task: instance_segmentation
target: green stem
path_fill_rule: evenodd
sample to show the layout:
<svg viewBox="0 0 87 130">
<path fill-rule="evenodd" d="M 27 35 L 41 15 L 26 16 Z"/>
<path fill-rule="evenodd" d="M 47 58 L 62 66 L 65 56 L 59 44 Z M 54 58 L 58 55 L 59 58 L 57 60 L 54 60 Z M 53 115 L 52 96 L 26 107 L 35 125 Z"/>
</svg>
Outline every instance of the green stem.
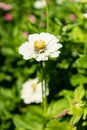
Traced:
<svg viewBox="0 0 87 130">
<path fill-rule="evenodd" d="M 84 44 L 84 55 L 86 55 L 86 51 L 87 47 L 86 49 L 87 45 L 86 46 L 87 42 L 87 39 Z"/>
<path fill-rule="evenodd" d="M 40 65 L 41 63 L 41 80 L 42 92 L 42 99 L 44 102 L 44 97 L 43 92 L 44 94 L 44 89 L 43 78 L 44 78 L 43 75 L 43 63 L 41 61 Z M 44 105 L 43 104 L 43 106 L 44 106 Z"/>
<path fill-rule="evenodd" d="M 48 0 L 46 0 L 46 30 L 48 33 L 49 29 L 49 22 L 48 9 Z"/>
<path fill-rule="evenodd" d="M 42 100 L 43 98 L 42 105 L 43 113 L 44 121 L 43 130 L 45 128 L 46 122 L 46 116 L 47 106 L 47 102 L 46 89 L 46 81 L 44 77 L 44 65 L 42 61 L 41 64 L 41 76 L 42 90 Z"/>
</svg>

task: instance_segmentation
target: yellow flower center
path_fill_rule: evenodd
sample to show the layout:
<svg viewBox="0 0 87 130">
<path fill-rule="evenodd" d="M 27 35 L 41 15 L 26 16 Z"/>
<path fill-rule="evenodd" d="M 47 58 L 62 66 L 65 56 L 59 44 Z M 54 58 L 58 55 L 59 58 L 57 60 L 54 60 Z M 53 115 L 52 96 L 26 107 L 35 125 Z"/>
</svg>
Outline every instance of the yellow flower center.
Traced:
<svg viewBox="0 0 87 130">
<path fill-rule="evenodd" d="M 31 87 L 32 87 L 34 93 L 36 90 L 37 84 L 35 83 L 33 83 Z"/>
<path fill-rule="evenodd" d="M 45 41 L 41 40 L 36 40 L 34 43 L 34 48 L 37 49 L 41 49 L 45 48 L 46 44 Z"/>
</svg>

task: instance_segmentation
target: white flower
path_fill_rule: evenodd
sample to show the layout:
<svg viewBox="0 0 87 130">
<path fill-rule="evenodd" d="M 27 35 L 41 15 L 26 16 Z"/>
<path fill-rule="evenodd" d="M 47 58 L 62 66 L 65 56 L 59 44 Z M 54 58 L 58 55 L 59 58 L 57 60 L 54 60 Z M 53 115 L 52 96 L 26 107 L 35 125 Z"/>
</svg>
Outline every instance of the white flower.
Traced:
<svg viewBox="0 0 87 130">
<path fill-rule="evenodd" d="M 60 5 L 63 4 L 64 0 L 56 0 L 56 3 Z"/>
<path fill-rule="evenodd" d="M 25 104 L 36 103 L 41 103 L 42 101 L 42 89 L 41 82 L 38 83 L 38 79 L 36 78 L 34 79 L 30 79 L 23 84 L 23 87 L 21 91 L 21 97 L 23 100 Z M 46 92 L 46 95 L 50 94 L 49 93 L 48 89 Z"/>
<path fill-rule="evenodd" d="M 27 60 L 33 58 L 37 60 L 35 61 L 41 61 L 48 60 L 48 57 L 58 57 L 60 53 L 59 49 L 63 46 L 59 43 L 58 44 L 59 40 L 60 39 L 57 39 L 54 35 L 47 33 L 41 32 L 43 33 L 37 34 L 33 34 L 29 35 L 28 40 L 28 41 L 23 44 L 19 47 L 19 53 L 22 54 L 24 59 Z"/>
<path fill-rule="evenodd" d="M 84 13 L 83 15 L 86 19 L 87 17 L 87 13 Z"/>
<path fill-rule="evenodd" d="M 37 0 L 34 4 L 34 8 L 38 9 L 42 9 L 42 8 L 46 7 L 46 0 Z"/>
</svg>

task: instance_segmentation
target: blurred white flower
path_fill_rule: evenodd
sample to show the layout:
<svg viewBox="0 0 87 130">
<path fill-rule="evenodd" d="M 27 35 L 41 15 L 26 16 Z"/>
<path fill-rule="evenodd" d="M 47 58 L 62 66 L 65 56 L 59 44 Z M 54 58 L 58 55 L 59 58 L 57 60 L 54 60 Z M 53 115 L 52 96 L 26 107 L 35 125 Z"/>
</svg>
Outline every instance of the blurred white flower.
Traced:
<svg viewBox="0 0 87 130">
<path fill-rule="evenodd" d="M 59 49 L 63 46 L 59 43 L 58 44 L 59 40 L 60 39 L 57 39 L 54 35 L 47 33 L 41 32 L 43 33 L 37 34 L 33 34 L 29 35 L 28 40 L 30 40 L 26 42 L 19 47 L 19 53 L 22 54 L 24 59 L 27 60 L 33 58 L 37 60 L 35 61 L 41 61 L 48 60 L 48 57 L 58 57 L 60 53 Z"/>
<path fill-rule="evenodd" d="M 42 9 L 42 8 L 46 7 L 46 0 L 37 0 L 36 2 L 35 0 L 34 7 L 34 8 L 38 9 Z"/>
<path fill-rule="evenodd" d="M 60 5 L 63 4 L 64 0 L 56 0 L 56 3 Z"/>
<path fill-rule="evenodd" d="M 42 101 L 42 88 L 41 83 L 40 81 L 39 83 L 37 78 L 33 79 L 30 79 L 23 84 L 23 87 L 21 91 L 21 97 L 23 100 L 25 104 L 36 103 L 41 103 Z M 50 94 L 49 93 L 48 89 L 46 92 L 46 95 Z"/>
<path fill-rule="evenodd" d="M 84 13 L 83 15 L 86 19 L 87 17 L 87 13 Z"/>
</svg>

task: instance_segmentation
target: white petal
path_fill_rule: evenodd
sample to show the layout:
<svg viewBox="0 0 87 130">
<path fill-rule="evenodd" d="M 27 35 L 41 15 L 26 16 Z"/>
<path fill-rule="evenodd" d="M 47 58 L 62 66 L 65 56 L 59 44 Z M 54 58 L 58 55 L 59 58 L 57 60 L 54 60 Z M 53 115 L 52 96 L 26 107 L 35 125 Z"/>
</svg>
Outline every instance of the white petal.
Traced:
<svg viewBox="0 0 87 130">
<path fill-rule="evenodd" d="M 47 56 L 43 58 L 43 61 L 47 61 L 48 60 L 48 56 Z"/>
<path fill-rule="evenodd" d="M 53 57 L 58 57 L 60 53 L 60 51 L 56 51 L 58 52 L 55 52 L 51 54 L 50 53 L 50 57 L 55 58 Z"/>
<path fill-rule="evenodd" d="M 52 39 L 57 38 L 53 35 L 48 33 L 41 32 L 43 33 L 40 33 L 40 35 L 41 39 L 45 41 L 47 45 Z"/>
<path fill-rule="evenodd" d="M 51 46 L 50 46 L 47 51 L 50 52 L 54 52 L 58 50 L 61 46 L 61 44 L 55 44 Z"/>
<path fill-rule="evenodd" d="M 31 104 L 32 102 L 29 98 L 25 98 L 24 101 L 25 104 Z"/>
<path fill-rule="evenodd" d="M 39 34 L 32 34 L 28 36 L 28 38 L 29 42 L 35 43 L 33 42 L 40 39 L 40 38 Z"/>
<path fill-rule="evenodd" d="M 59 43 L 59 39 L 55 37 L 52 39 L 51 40 L 48 44 L 47 47 L 53 46 L 55 44 L 59 44 L 61 49 L 62 45 Z"/>
<path fill-rule="evenodd" d="M 47 48 L 51 47 L 49 46 L 53 46 L 53 45 L 58 43 L 59 41 L 59 39 L 55 38 L 53 38 L 53 40 L 52 38 L 50 42 L 48 42 Z"/>
<path fill-rule="evenodd" d="M 22 54 L 24 59 L 27 60 L 31 58 L 32 58 L 33 50 L 32 45 L 31 47 L 27 41 L 26 43 L 22 44 L 19 48 L 19 54 Z"/>
<path fill-rule="evenodd" d="M 39 54 L 37 58 L 35 59 L 38 61 L 42 61 L 44 58 L 45 57 L 44 54 Z"/>
</svg>

